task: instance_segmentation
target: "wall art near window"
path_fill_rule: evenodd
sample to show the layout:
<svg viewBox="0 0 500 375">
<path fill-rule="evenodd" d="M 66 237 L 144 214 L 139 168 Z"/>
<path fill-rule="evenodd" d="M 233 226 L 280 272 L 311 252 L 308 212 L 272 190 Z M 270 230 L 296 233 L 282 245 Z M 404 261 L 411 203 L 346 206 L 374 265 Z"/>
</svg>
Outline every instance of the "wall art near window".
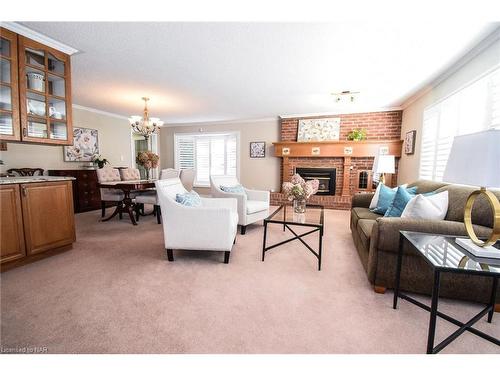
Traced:
<svg viewBox="0 0 500 375">
<path fill-rule="evenodd" d="M 415 150 L 416 130 L 412 130 L 412 131 L 407 132 L 405 136 L 404 146 L 404 150 L 405 154 L 409 155 L 414 154 Z"/>
<path fill-rule="evenodd" d="M 75 127 L 73 130 L 73 146 L 64 146 L 63 150 L 64 152 L 64 161 L 71 162 L 91 162 L 94 154 L 99 154 L 98 139 L 98 130 L 94 129 L 82 128 Z"/>
<path fill-rule="evenodd" d="M 320 119 L 315 119 L 299 120 L 297 140 L 299 142 L 330 141 L 335 140 L 339 140 L 340 134 L 340 118 L 324 118 Z"/>
<path fill-rule="evenodd" d="M 250 158 L 264 158 L 265 156 L 265 142 L 250 142 Z"/>
</svg>

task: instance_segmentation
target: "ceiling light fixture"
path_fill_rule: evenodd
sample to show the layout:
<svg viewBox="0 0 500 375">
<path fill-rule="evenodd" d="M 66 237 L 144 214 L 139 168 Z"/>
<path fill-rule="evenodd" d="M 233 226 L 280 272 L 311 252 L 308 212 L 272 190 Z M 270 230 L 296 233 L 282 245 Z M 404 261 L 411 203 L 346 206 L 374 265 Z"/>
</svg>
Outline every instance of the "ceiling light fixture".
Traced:
<svg viewBox="0 0 500 375">
<path fill-rule="evenodd" d="M 345 102 L 350 103 L 354 103 L 358 96 L 359 92 L 355 92 L 348 90 L 336 93 L 331 93 L 332 97 L 333 96 L 336 103 Z"/>
<path fill-rule="evenodd" d="M 153 134 L 158 133 L 158 128 L 163 125 L 163 121 L 158 118 L 149 117 L 149 111 L 148 113 L 147 103 L 150 99 L 147 97 L 142 97 L 145 103 L 144 111 L 142 116 L 130 116 L 129 121 L 134 132 L 141 134 L 147 140 Z"/>
</svg>

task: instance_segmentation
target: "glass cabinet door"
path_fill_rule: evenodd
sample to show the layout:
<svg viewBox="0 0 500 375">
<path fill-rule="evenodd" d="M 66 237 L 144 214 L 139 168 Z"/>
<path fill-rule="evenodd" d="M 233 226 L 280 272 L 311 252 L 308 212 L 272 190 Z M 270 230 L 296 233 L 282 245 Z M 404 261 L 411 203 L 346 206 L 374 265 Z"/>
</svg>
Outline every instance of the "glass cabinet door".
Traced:
<svg viewBox="0 0 500 375">
<path fill-rule="evenodd" d="M 18 95 L 18 72 L 17 49 L 17 34 L 0 27 L 0 140 L 20 140 L 19 102 Z"/>
<path fill-rule="evenodd" d="M 23 132 L 22 140 L 40 143 L 58 144 L 67 145 L 73 143 L 71 117 L 70 88 L 70 63 L 69 56 L 32 40 L 19 36 L 19 48 L 20 52 L 19 65 L 20 78 L 19 82 L 20 90 L 21 121 Z"/>
</svg>

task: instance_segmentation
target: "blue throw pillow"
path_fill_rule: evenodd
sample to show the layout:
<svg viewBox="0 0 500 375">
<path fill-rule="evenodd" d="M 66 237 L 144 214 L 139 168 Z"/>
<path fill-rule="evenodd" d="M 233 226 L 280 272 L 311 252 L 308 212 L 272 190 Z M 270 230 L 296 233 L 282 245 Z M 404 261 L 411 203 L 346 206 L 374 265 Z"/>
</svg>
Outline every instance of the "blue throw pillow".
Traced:
<svg viewBox="0 0 500 375">
<path fill-rule="evenodd" d="M 392 201 L 384 215 L 386 217 L 400 217 L 403 211 L 407 204 L 415 195 L 409 192 L 410 189 L 406 189 L 402 187 L 398 187 L 395 195 L 393 201 Z"/>
<path fill-rule="evenodd" d="M 222 191 L 230 193 L 236 193 L 245 194 L 245 191 L 242 185 L 238 184 L 239 185 L 231 186 L 225 186 L 221 185 L 220 188 Z"/>
<path fill-rule="evenodd" d="M 376 207 L 371 211 L 381 215 L 385 215 L 385 214 L 389 208 L 395 197 L 397 192 L 400 188 L 405 190 L 410 194 L 415 194 L 418 187 L 414 187 L 406 189 L 400 186 L 396 191 L 382 184 L 380 190 L 378 202 Z"/>
<path fill-rule="evenodd" d="M 177 202 L 186 206 L 194 207 L 198 207 L 201 206 L 201 199 L 199 195 L 194 191 L 190 191 L 192 192 L 188 192 L 181 194 L 176 194 L 176 202 Z"/>
</svg>

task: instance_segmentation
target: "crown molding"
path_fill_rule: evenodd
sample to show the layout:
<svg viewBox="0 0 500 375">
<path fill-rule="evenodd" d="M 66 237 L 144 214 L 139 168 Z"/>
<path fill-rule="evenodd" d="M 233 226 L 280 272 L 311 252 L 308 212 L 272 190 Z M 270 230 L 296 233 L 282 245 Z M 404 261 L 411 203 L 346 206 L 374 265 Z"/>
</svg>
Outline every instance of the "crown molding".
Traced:
<svg viewBox="0 0 500 375">
<path fill-rule="evenodd" d="M 415 92 L 402 102 L 401 107 L 404 109 L 431 91 L 469 62 L 472 60 L 489 47 L 495 42 L 500 39 L 500 25 L 490 33 L 454 63 L 440 74 Z"/>
<path fill-rule="evenodd" d="M 3 27 L 11 31 L 43 44 L 49 47 L 53 48 L 66 54 L 71 55 L 75 54 L 80 51 L 76 49 L 33 30 L 19 23 L 15 22 L 6 22 L 2 21 L 0 24 Z"/>
<path fill-rule="evenodd" d="M 121 115 L 96 109 L 94 108 L 87 107 L 80 105 L 76 104 L 72 104 L 72 108 L 76 109 L 83 110 L 90 112 L 107 116 L 121 119 L 126 120 L 128 121 L 128 117 Z"/>
<path fill-rule="evenodd" d="M 261 122 L 278 121 L 279 117 L 266 117 L 262 118 L 256 118 L 227 120 L 219 121 L 208 121 L 180 123 L 170 123 L 168 122 L 161 127 L 163 128 L 171 127 L 194 126 L 204 126 L 221 125 L 236 124 Z"/>
<path fill-rule="evenodd" d="M 370 108 L 360 108 L 359 110 L 345 111 L 330 112 L 314 113 L 296 114 L 282 115 L 278 116 L 282 119 L 300 118 L 317 117 L 329 116 L 342 115 L 350 114 L 369 113 L 380 112 L 399 111 L 404 109 L 400 106 L 394 107 Z"/>
</svg>

